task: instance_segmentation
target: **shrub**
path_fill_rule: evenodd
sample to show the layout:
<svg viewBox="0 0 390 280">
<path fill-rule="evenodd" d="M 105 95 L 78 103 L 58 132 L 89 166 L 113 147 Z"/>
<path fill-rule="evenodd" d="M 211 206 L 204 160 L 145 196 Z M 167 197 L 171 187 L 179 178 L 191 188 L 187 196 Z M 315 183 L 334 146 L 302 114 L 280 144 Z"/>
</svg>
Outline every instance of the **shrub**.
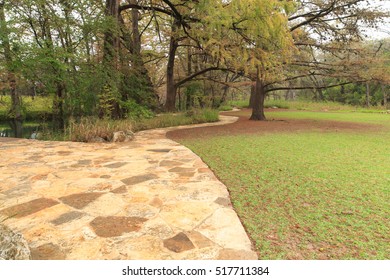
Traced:
<svg viewBox="0 0 390 280">
<path fill-rule="evenodd" d="M 222 104 L 224 105 L 220 105 L 218 109 L 220 111 L 231 111 L 233 108 L 234 107 L 230 104 Z"/>
<path fill-rule="evenodd" d="M 235 100 L 229 101 L 229 104 L 234 107 L 241 108 L 248 108 L 249 106 L 249 98 L 245 100 Z"/>
<path fill-rule="evenodd" d="M 133 120 L 145 119 L 152 118 L 154 115 L 152 111 L 144 106 L 140 105 L 133 100 L 127 100 L 129 101 L 121 102 L 121 106 L 127 113 L 128 118 L 132 119 Z"/>
</svg>

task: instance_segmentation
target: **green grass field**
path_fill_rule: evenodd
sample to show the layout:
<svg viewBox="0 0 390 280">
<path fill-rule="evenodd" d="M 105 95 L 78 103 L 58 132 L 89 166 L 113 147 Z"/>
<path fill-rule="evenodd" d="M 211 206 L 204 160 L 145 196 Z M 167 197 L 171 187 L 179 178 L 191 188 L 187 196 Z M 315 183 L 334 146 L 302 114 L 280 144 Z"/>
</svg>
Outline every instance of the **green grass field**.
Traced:
<svg viewBox="0 0 390 280">
<path fill-rule="evenodd" d="M 283 109 L 289 109 L 303 111 L 327 111 L 350 112 L 357 112 L 370 113 L 385 112 L 390 109 L 383 106 L 372 106 L 368 108 L 357 106 L 348 105 L 330 101 L 326 102 L 302 101 L 297 100 L 291 101 L 287 101 L 282 99 L 276 100 L 266 99 L 264 106 L 267 108 L 271 108 L 275 107 Z M 249 99 L 239 100 L 231 101 L 227 102 L 226 106 L 242 108 L 245 108 L 249 106 Z"/>
<path fill-rule="evenodd" d="M 185 140 L 181 142 L 190 148 L 202 158 L 228 187 L 234 207 L 259 253 L 259 259 L 390 259 L 390 115 L 358 113 L 321 113 L 284 111 L 267 113 L 268 118 L 310 119 L 343 121 L 382 124 L 383 130 L 368 132 L 319 132 L 313 131 L 288 133 L 280 132 L 233 136 L 217 136 L 199 140 Z"/>
<path fill-rule="evenodd" d="M 37 96 L 33 99 L 30 97 L 25 97 L 25 95 L 22 99 L 23 116 L 24 114 L 25 119 L 29 120 L 38 121 L 36 120 L 42 121 L 43 116 L 51 114 L 52 110 L 52 99 L 48 97 Z M 7 116 L 9 108 L 10 108 L 11 100 L 9 96 L 1 96 L 0 103 L 0 121 L 8 120 L 8 116 Z"/>
</svg>

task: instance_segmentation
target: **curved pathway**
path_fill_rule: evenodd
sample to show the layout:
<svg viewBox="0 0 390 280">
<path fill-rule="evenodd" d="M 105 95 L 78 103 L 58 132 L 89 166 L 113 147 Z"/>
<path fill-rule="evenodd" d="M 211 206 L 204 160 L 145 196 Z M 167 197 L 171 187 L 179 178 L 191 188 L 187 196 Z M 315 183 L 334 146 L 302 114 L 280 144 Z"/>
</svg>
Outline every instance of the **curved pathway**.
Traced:
<svg viewBox="0 0 390 280">
<path fill-rule="evenodd" d="M 23 234 L 31 249 L 33 259 L 159 259 L 258 259 L 252 248 L 251 243 L 231 205 L 227 189 L 214 175 L 200 158 L 185 147 L 165 137 L 166 132 L 177 128 L 143 131 L 136 134 L 135 140 L 129 143 L 113 144 L 61 142 L 49 142 L 0 138 L 0 220 L 14 230 Z M 196 126 L 219 125 L 234 122 L 236 117 L 221 116 L 221 122 Z"/>
</svg>

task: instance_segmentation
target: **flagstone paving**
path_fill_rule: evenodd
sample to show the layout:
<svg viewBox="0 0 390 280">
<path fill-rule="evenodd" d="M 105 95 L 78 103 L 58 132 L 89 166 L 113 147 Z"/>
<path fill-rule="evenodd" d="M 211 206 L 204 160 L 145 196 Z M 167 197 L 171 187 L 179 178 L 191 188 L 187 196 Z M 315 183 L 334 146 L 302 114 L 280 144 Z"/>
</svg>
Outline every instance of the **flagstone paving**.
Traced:
<svg viewBox="0 0 390 280">
<path fill-rule="evenodd" d="M 173 128 L 138 132 L 133 142 L 112 144 L 96 143 L 53 142 L 0 138 L 0 221 L 15 231 L 21 233 L 28 243 L 33 259 L 138 259 L 196 259 L 258 259 L 249 239 L 230 203 L 229 194 L 224 184 L 219 181 L 200 158 L 185 147 L 165 137 L 166 132 Z M 234 117 L 221 116 L 221 122 L 196 126 L 219 125 L 234 122 Z"/>
</svg>

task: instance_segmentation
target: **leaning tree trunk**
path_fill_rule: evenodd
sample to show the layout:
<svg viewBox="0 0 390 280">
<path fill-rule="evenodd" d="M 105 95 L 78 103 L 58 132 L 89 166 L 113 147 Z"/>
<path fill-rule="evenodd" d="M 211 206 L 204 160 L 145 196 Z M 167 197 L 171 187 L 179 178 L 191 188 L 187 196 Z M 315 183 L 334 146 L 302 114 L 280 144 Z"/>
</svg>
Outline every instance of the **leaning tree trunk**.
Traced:
<svg viewBox="0 0 390 280">
<path fill-rule="evenodd" d="M 9 32 L 6 23 L 4 8 L 4 2 L 0 2 L 0 32 L 2 35 L 2 44 L 4 51 L 4 56 L 6 64 L 7 79 L 10 89 L 11 103 L 11 107 L 9 111 L 9 116 L 11 116 L 11 121 L 13 129 L 15 133 L 15 137 L 22 138 L 22 122 L 21 97 L 17 89 L 16 78 L 15 73 L 13 69 L 13 61 L 9 39 Z"/>
<path fill-rule="evenodd" d="M 256 88 L 255 83 L 256 85 L 255 81 L 251 86 L 250 98 L 249 102 L 249 106 L 248 108 L 252 109 L 254 108 L 255 96 L 256 92 Z"/>
<path fill-rule="evenodd" d="M 176 92 L 177 88 L 174 81 L 174 75 L 175 57 L 178 46 L 178 42 L 176 38 L 175 37 L 175 33 L 178 27 L 178 23 L 175 21 L 172 26 L 172 34 L 170 40 L 167 69 L 167 80 L 166 97 L 166 101 L 164 107 L 165 111 L 167 111 L 171 112 L 176 110 Z"/>
<path fill-rule="evenodd" d="M 252 116 L 251 114 L 250 120 L 258 120 L 265 121 L 266 119 L 264 112 L 264 103 L 266 92 L 265 93 L 265 88 L 261 79 L 257 76 L 255 86 L 255 90 L 253 98 Z"/>
</svg>

